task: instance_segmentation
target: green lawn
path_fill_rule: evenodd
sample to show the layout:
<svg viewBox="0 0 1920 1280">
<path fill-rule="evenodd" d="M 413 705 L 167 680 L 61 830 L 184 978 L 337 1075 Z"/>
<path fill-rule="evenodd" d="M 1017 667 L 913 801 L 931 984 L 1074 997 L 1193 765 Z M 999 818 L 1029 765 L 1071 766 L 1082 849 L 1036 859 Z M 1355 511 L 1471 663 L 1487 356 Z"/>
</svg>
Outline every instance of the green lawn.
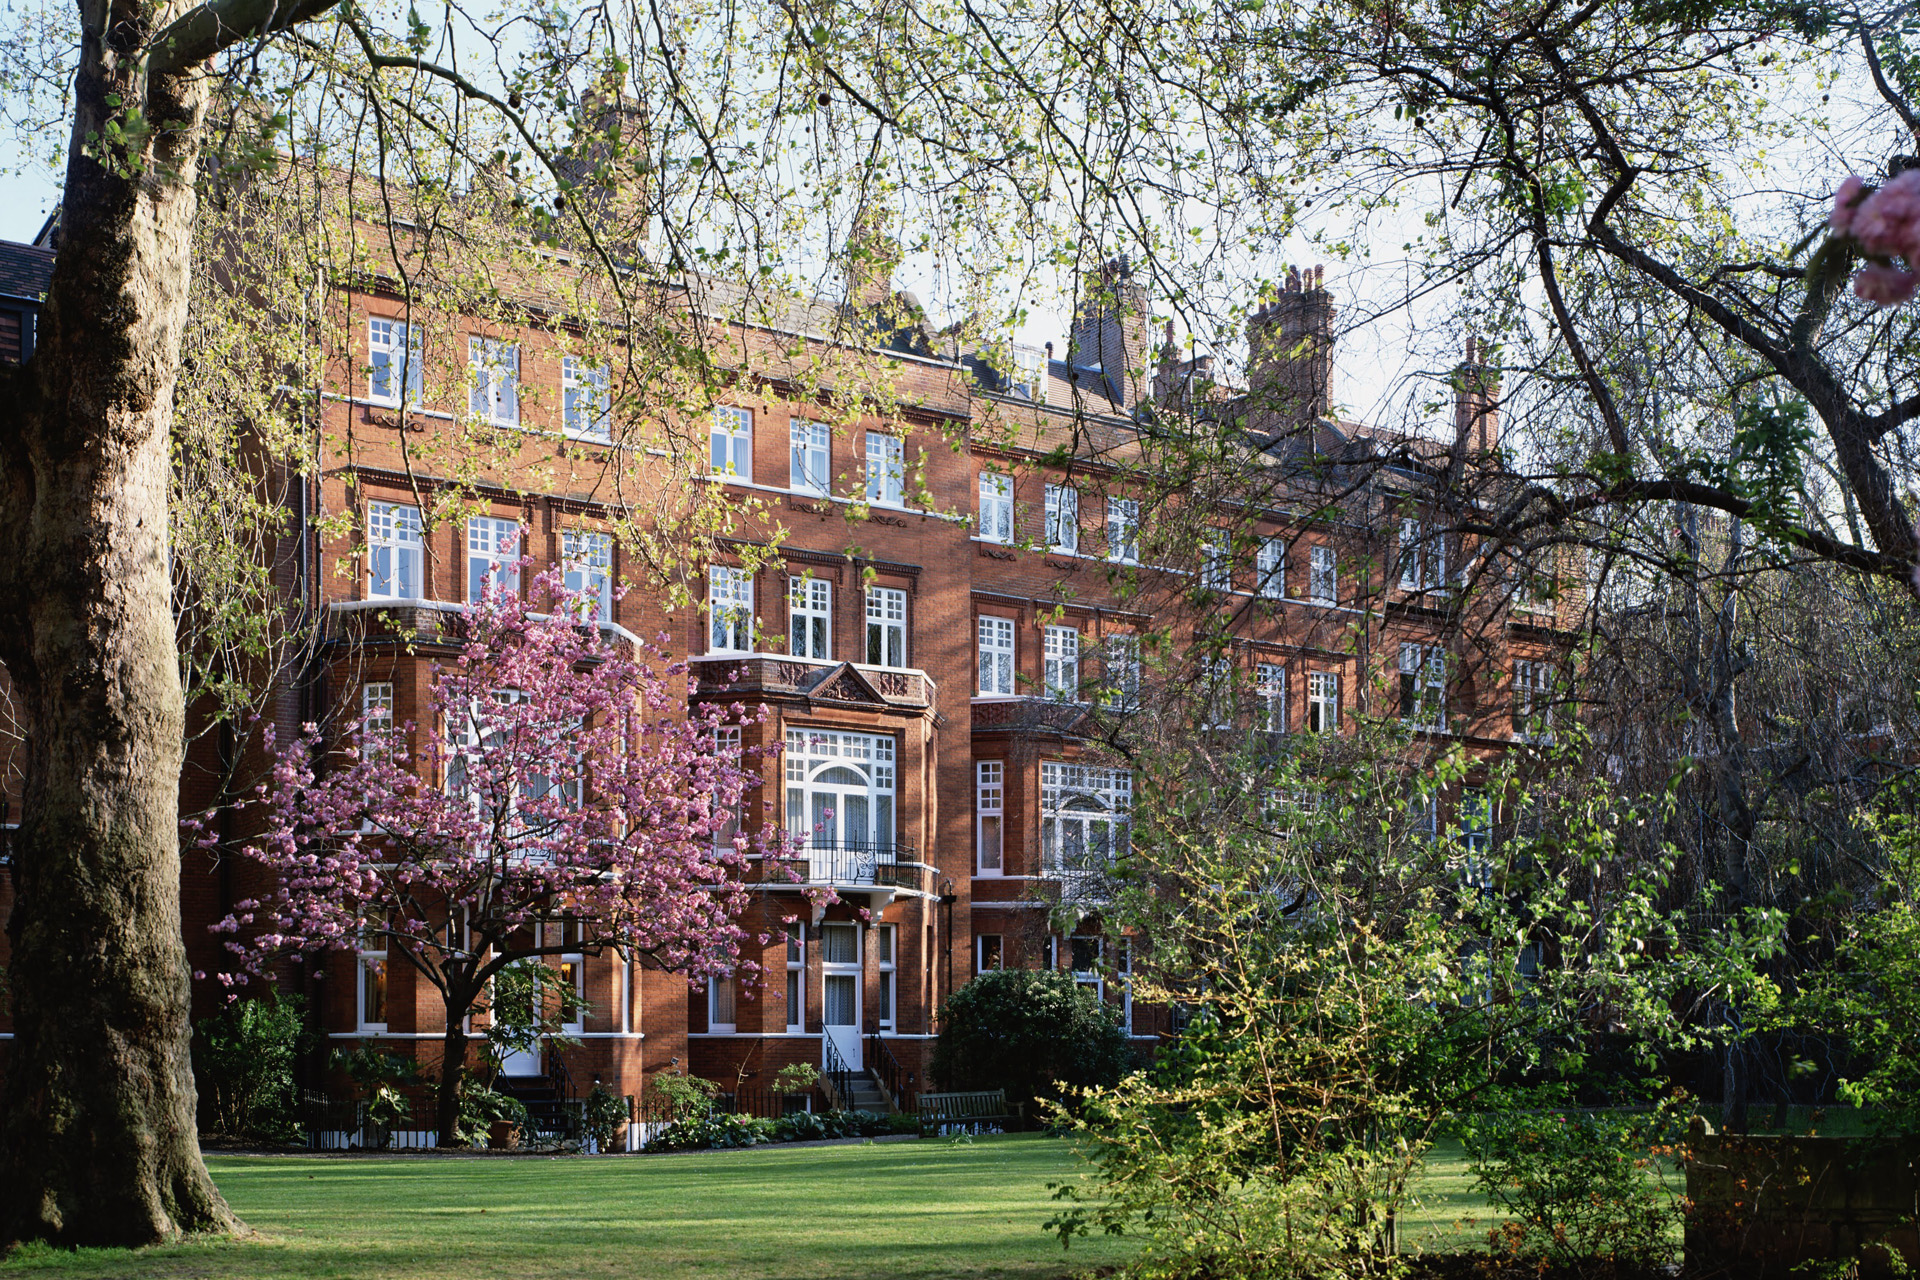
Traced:
<svg viewBox="0 0 1920 1280">
<path fill-rule="evenodd" d="M 1078 1173 L 1065 1144 L 1034 1134 L 955 1143 L 942 1140 L 796 1149 L 779 1147 L 643 1158 L 213 1158 L 208 1163 L 231 1204 L 260 1236 L 256 1240 L 175 1246 L 135 1253 L 33 1251 L 0 1265 L 0 1275 L 51 1271 L 62 1276 L 220 1278 L 336 1277 L 354 1280 L 583 1280 L 594 1277 L 862 1280 L 883 1277 L 1055 1277 L 1120 1257 L 1124 1246 L 1111 1240 L 1078 1241 L 1069 1255 L 1039 1228 L 1052 1209 L 1045 1183 Z"/>
<path fill-rule="evenodd" d="M 1064 1143 L 1037 1134 L 953 1142 L 943 1140 L 809 1148 L 776 1147 L 643 1158 L 217 1157 L 209 1161 L 220 1187 L 258 1236 L 245 1241 L 202 1242 L 135 1253 L 31 1250 L 0 1264 L 0 1277 L 27 1272 L 87 1277 L 405 1280 L 585 1280 L 592 1277 L 861 1280 L 897 1277 L 1015 1277 L 1049 1280 L 1119 1259 L 1128 1246 L 1113 1239 L 1079 1240 L 1068 1254 L 1040 1228 L 1052 1209 L 1046 1182 L 1079 1176 L 1080 1168 Z M 1469 1187 L 1458 1143 L 1441 1143 L 1402 1222 L 1403 1249 L 1446 1253 L 1483 1245 L 1491 1215 Z"/>
</svg>

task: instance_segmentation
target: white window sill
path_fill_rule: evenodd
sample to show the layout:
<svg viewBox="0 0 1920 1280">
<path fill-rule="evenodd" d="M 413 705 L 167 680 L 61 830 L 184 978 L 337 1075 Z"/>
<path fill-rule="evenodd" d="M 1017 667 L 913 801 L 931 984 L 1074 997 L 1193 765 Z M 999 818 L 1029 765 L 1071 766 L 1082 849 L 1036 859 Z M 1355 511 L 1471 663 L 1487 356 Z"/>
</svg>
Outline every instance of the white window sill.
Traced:
<svg viewBox="0 0 1920 1280">
<path fill-rule="evenodd" d="M 416 597 L 397 598 L 379 597 L 368 597 L 359 599 L 329 602 L 328 611 L 340 613 L 399 608 L 416 608 L 467 614 L 474 608 L 473 604 Z M 639 637 L 619 624 L 596 618 L 595 626 L 635 645 L 643 643 Z M 524 616 L 535 621 L 544 621 L 552 615 L 530 612 Z"/>
<path fill-rule="evenodd" d="M 695 474 L 695 479 L 759 492 L 812 501 L 826 501 L 843 506 L 864 505 L 872 509 L 909 514 L 956 524 L 966 524 L 969 518 L 900 504 L 887 503 L 876 500 L 817 493 L 813 491 L 758 483 L 743 477 L 706 471 Z"/>
<path fill-rule="evenodd" d="M 579 433 L 564 429 L 557 431 L 525 426 L 518 422 L 503 422 L 486 419 L 479 419 L 490 425 L 519 431 L 523 434 L 565 440 L 570 442 L 614 447 L 610 431 L 605 435 Z M 325 392 L 323 398 L 353 406 L 397 412 L 401 406 L 399 402 Z M 409 402 L 408 413 L 443 421 L 454 421 L 457 415 L 450 412 L 426 408 Z M 649 447 L 645 451 L 655 456 L 667 457 L 665 450 Z"/>
</svg>

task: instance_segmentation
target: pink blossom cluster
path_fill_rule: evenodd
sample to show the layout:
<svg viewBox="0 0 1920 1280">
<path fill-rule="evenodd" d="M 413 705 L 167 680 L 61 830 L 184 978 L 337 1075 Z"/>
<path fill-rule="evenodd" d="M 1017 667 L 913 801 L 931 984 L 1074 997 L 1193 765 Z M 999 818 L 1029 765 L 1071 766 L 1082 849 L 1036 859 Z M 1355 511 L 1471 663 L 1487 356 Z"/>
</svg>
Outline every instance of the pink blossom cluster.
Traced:
<svg viewBox="0 0 1920 1280">
<path fill-rule="evenodd" d="M 430 725 L 352 722 L 334 743 L 312 723 L 278 755 L 263 795 L 267 830 L 244 852 L 267 870 L 272 892 L 240 904 L 220 926 L 249 973 L 261 974 L 285 956 L 377 944 L 442 992 L 452 1020 L 472 1010 L 490 976 L 508 963 L 562 950 L 639 952 L 695 981 L 757 968 L 740 954 L 748 861 L 758 854 L 777 866 L 789 851 L 770 822 L 751 832 L 741 820 L 748 793 L 762 782 L 730 727 L 755 721 L 741 707 L 689 703 L 690 669 L 643 643 L 614 639 L 589 621 L 593 603 L 570 595 L 556 569 L 534 580 L 525 599 L 512 589 L 493 590 L 466 615 L 466 641 L 457 659 L 433 670 Z M 565 918 L 571 936 L 543 943 L 536 925 Z"/>
<path fill-rule="evenodd" d="M 1920 265 L 1920 170 L 1908 170 L 1878 188 L 1869 188 L 1859 176 L 1849 175 L 1838 189 L 1828 223 L 1833 236 L 1851 239 L 1870 260 L 1853 278 L 1857 296 L 1885 307 L 1907 302 L 1920 288 L 1920 276 L 1914 269 Z M 1905 265 L 1895 265 L 1894 258 L 1902 259 Z"/>
</svg>

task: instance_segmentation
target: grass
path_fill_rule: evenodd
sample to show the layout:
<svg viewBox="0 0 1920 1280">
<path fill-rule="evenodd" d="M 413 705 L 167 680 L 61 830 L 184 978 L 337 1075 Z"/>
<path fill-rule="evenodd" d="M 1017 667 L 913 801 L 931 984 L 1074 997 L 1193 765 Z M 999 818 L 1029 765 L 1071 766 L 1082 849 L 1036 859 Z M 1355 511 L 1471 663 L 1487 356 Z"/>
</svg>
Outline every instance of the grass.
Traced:
<svg viewBox="0 0 1920 1280">
<path fill-rule="evenodd" d="M 590 1280 L 601 1277 L 877 1280 L 881 1277 L 1052 1278 L 1123 1257 L 1125 1245 L 1108 1239 L 1077 1241 L 1069 1254 L 1039 1228 L 1052 1210 L 1046 1182 L 1078 1174 L 1077 1162 L 1064 1144 L 1040 1135 L 1014 1135 L 958 1144 L 940 1140 L 798 1149 L 769 1148 L 642 1158 L 213 1158 L 208 1162 L 222 1191 L 259 1237 L 241 1241 L 197 1242 L 137 1252 L 24 1250 L 0 1266 L 0 1275 L 277 1280 Z"/>
<path fill-rule="evenodd" d="M 216 1157 L 208 1162 L 224 1194 L 257 1235 L 245 1240 L 202 1241 L 137 1252 L 24 1250 L 0 1264 L 0 1280 L 16 1275 L 213 1280 L 578 1280 L 639 1275 L 651 1280 L 879 1280 L 883 1277 L 1051 1280 L 1124 1258 L 1129 1244 L 1109 1238 L 1080 1239 L 1067 1254 L 1040 1226 L 1053 1210 L 1046 1183 L 1080 1176 L 1082 1167 L 1063 1142 L 1040 1135 L 1013 1135 L 957 1143 L 945 1140 L 804 1148 L 778 1147 L 640 1158 Z M 1402 1251 L 1432 1254 L 1484 1249 L 1489 1229 L 1503 1218 L 1475 1192 L 1459 1140 L 1444 1137 L 1433 1149 L 1399 1222 Z"/>
<path fill-rule="evenodd" d="M 1442 1136 L 1428 1152 L 1424 1168 L 1413 1184 L 1413 1202 L 1401 1210 L 1397 1226 L 1401 1250 L 1418 1253 L 1448 1253 L 1482 1249 L 1486 1247 L 1488 1230 L 1508 1216 L 1492 1207 L 1473 1186 L 1462 1143 L 1456 1138 Z"/>
</svg>

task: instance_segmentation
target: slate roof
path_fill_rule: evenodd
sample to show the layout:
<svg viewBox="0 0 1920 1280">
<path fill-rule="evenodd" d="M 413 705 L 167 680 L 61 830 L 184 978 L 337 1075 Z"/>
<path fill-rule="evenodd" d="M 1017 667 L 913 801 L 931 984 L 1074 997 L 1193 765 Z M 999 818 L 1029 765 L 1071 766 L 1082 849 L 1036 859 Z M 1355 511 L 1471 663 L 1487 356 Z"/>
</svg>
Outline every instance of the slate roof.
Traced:
<svg viewBox="0 0 1920 1280">
<path fill-rule="evenodd" d="M 52 250 L 18 242 L 0 241 L 0 296 L 27 299 L 36 302 L 43 300 L 49 284 L 55 255 Z"/>
</svg>

